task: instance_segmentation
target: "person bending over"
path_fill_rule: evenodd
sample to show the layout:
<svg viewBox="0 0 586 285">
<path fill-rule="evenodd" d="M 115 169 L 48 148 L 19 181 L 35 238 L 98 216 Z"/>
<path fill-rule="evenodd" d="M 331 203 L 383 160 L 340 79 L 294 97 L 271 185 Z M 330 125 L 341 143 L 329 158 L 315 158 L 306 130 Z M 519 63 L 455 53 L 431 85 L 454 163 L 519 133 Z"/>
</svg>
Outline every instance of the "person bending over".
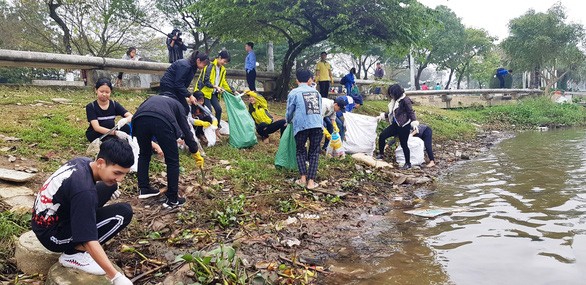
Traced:
<svg viewBox="0 0 586 285">
<path fill-rule="evenodd" d="M 412 128 L 416 128 L 420 125 L 416 118 L 415 113 L 412 107 L 412 102 L 410 98 L 406 97 L 404 89 L 399 84 L 394 84 L 389 86 L 388 93 L 391 98 L 391 101 L 388 105 L 389 112 L 380 114 L 379 119 L 387 119 L 390 124 L 390 126 L 384 129 L 381 133 L 378 140 L 379 152 L 376 158 L 381 159 L 383 158 L 385 142 L 389 137 L 398 136 L 405 158 L 405 163 L 402 169 L 407 169 L 411 168 L 410 157 L 410 152 L 407 141 Z"/>
</svg>

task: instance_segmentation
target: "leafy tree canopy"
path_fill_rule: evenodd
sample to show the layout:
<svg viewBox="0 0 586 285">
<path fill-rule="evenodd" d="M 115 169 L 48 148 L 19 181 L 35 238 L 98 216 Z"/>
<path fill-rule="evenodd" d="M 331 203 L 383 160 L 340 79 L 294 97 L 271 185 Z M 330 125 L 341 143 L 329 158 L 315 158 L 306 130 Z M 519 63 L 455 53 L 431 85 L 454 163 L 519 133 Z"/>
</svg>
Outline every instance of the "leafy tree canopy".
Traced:
<svg viewBox="0 0 586 285">
<path fill-rule="evenodd" d="M 519 70 L 530 70 L 541 75 L 545 72 L 548 76 L 543 77 L 546 81 L 546 91 L 568 71 L 575 70 L 584 59 L 584 53 L 577 47 L 583 44 L 584 34 L 584 29 L 582 25 L 571 23 L 567 23 L 564 8 L 558 3 L 544 13 L 537 13 L 531 9 L 525 14 L 510 21 L 509 26 L 509 37 L 504 40 L 501 45 L 507 56 L 512 68 Z M 566 70 L 563 74 L 556 75 L 554 71 L 558 69 Z"/>
<path fill-rule="evenodd" d="M 199 12 L 214 24 L 207 27 L 207 31 L 224 39 L 238 39 L 243 40 L 285 42 L 288 46 L 281 69 L 281 77 L 277 83 L 276 98 L 284 98 L 288 89 L 289 80 L 294 61 L 302 51 L 319 43 L 327 40 L 336 45 L 350 49 L 376 43 L 407 46 L 419 40 L 421 28 L 423 6 L 414 0 L 377 0 L 373 1 L 353 0 L 331 0 L 319 1 L 299 0 L 295 1 L 277 0 L 259 0 L 255 1 L 241 0 L 202 0 L 193 5 L 191 9 Z"/>
</svg>

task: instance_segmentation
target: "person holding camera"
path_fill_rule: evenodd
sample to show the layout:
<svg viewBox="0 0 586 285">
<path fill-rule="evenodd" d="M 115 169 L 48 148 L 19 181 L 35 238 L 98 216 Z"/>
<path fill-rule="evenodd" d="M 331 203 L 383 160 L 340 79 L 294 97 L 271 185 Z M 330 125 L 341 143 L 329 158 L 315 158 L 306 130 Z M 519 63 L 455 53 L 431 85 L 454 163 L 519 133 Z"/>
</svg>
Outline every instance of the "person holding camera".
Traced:
<svg viewBox="0 0 586 285">
<path fill-rule="evenodd" d="M 182 32 L 177 29 L 174 29 L 171 33 L 167 35 L 167 39 L 166 42 L 169 53 L 169 63 L 173 63 L 178 60 L 183 58 L 183 51 L 187 50 L 187 46 L 183 43 L 181 36 Z"/>
</svg>

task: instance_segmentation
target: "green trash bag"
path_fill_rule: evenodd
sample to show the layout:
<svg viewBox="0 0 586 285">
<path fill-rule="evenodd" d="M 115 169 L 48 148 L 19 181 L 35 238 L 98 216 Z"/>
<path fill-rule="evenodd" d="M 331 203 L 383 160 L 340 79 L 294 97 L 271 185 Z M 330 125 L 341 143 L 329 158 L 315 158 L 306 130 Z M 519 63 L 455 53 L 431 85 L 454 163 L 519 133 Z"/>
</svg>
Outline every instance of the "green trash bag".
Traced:
<svg viewBox="0 0 586 285">
<path fill-rule="evenodd" d="M 275 159 L 275 166 L 280 167 L 291 170 L 296 170 L 298 169 L 296 157 L 296 144 L 294 136 L 293 126 L 289 123 L 286 128 L 281 137 L 277 153 Z"/>
<path fill-rule="evenodd" d="M 236 148 L 244 148 L 251 147 L 257 144 L 256 129 L 254 121 L 250 115 L 245 104 L 240 96 L 235 96 L 228 92 L 224 92 L 223 97 L 225 102 L 228 115 L 228 123 L 230 132 L 229 137 L 229 144 Z"/>
</svg>

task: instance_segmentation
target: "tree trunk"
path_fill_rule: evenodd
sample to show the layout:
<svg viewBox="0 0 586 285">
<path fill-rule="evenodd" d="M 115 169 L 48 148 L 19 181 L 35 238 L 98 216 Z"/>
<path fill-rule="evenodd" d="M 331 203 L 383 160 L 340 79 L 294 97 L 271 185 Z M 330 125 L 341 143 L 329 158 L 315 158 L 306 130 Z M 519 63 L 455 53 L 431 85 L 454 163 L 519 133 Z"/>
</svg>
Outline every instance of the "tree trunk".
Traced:
<svg viewBox="0 0 586 285">
<path fill-rule="evenodd" d="M 450 86 L 451 81 L 454 71 L 454 69 L 450 69 L 450 71 L 447 83 L 446 84 L 444 89 L 447 90 L 448 90 L 449 84 Z"/>
<path fill-rule="evenodd" d="M 50 12 L 50 16 L 58 25 L 62 30 L 64 33 L 63 38 L 63 42 L 65 49 L 66 54 L 70 54 L 72 53 L 71 42 L 71 33 L 65 22 L 61 18 L 57 13 L 57 8 L 59 8 L 62 4 L 61 0 L 56 2 L 52 0 L 47 2 L 48 7 Z"/>
<path fill-rule="evenodd" d="M 423 71 L 426 67 L 426 65 L 421 65 L 417 70 L 417 72 L 415 78 L 415 84 L 416 90 L 420 90 L 420 77 Z"/>
<path fill-rule="evenodd" d="M 292 68 L 294 64 L 295 58 L 306 48 L 312 44 L 296 42 L 298 43 L 290 43 L 287 51 L 284 58 L 281 69 L 281 73 L 277 79 L 276 83 L 276 87 L 274 95 L 274 98 L 281 101 L 287 98 L 291 76 Z"/>
</svg>

